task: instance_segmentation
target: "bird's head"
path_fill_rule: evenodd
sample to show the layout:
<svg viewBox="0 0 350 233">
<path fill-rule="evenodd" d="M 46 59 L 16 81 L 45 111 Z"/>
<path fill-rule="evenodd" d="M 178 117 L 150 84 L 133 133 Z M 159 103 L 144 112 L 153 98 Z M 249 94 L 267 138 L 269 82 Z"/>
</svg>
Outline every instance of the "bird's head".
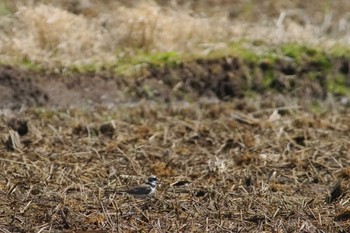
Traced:
<svg viewBox="0 0 350 233">
<path fill-rule="evenodd" d="M 156 184 L 160 183 L 159 182 L 159 179 L 155 176 L 153 175 L 149 177 L 147 183 Z"/>
</svg>

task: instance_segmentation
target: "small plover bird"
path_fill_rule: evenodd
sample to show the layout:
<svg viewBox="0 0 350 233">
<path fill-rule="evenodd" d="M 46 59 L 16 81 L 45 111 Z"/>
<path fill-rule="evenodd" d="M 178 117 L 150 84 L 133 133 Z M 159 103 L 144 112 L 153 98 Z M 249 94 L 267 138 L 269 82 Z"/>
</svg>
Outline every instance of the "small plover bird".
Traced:
<svg viewBox="0 0 350 233">
<path fill-rule="evenodd" d="M 145 183 L 128 190 L 127 190 L 124 192 L 137 198 L 144 198 L 152 196 L 156 191 L 156 187 L 159 182 L 159 181 L 156 176 L 151 175 Z"/>
</svg>

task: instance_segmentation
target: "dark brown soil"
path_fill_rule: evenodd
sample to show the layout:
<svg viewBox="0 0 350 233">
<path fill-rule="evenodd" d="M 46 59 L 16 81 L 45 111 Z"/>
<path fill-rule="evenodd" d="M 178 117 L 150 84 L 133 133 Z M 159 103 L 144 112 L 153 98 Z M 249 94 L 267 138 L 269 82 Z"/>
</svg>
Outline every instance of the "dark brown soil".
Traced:
<svg viewBox="0 0 350 233">
<path fill-rule="evenodd" d="M 198 60 L 177 65 L 159 67 L 151 66 L 136 78 L 115 76 L 112 72 L 79 74 L 72 72 L 68 74 L 32 71 L 6 66 L 0 66 L 0 106 L 14 108 L 25 106 L 70 107 L 94 106 L 98 105 L 111 106 L 135 100 L 146 99 L 163 101 L 182 100 L 196 100 L 201 97 L 225 100 L 237 97 L 240 98 L 251 92 L 262 94 L 268 92 L 274 92 L 299 97 L 324 99 L 328 94 L 327 80 L 339 74 L 343 77 L 345 85 L 350 85 L 347 77 L 349 73 L 349 61 L 345 59 L 336 59 L 330 69 L 326 69 L 320 64 L 310 62 L 301 66 L 294 63 L 281 60 L 273 64 L 267 62 L 253 63 L 246 62 L 234 57 L 208 60 Z"/>
<path fill-rule="evenodd" d="M 99 104 L 106 105 L 123 100 L 123 89 L 126 85 L 123 83 L 123 79 L 119 79 L 110 75 L 98 74 L 79 74 L 73 75 L 61 74 L 46 72 L 41 72 L 25 70 L 6 66 L 0 66 L 0 95 L 0 105 L 5 107 L 16 108 L 23 106 L 69 107 L 88 106 Z"/>
</svg>

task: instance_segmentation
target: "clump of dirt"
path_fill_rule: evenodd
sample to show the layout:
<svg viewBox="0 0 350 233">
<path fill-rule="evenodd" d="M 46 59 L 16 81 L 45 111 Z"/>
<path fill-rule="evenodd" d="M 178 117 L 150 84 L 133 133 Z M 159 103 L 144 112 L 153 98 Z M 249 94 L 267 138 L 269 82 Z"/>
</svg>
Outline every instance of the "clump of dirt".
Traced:
<svg viewBox="0 0 350 233">
<path fill-rule="evenodd" d="M 8 126 L 12 128 L 15 131 L 21 136 L 23 136 L 27 134 L 28 132 L 28 124 L 27 120 L 23 119 L 19 119 L 14 117 L 14 118 L 9 119 L 8 124 Z"/>
</svg>

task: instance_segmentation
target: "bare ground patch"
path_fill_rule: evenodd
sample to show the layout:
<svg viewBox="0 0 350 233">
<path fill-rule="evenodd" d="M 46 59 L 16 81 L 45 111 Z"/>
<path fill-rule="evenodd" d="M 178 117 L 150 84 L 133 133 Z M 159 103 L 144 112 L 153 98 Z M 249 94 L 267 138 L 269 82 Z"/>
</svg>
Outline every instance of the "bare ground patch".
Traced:
<svg viewBox="0 0 350 233">
<path fill-rule="evenodd" d="M 289 59 L 282 57 L 272 62 L 264 59 L 255 62 L 232 56 L 208 59 L 200 59 L 176 64 L 148 65 L 132 77 L 117 75 L 110 71 L 85 73 L 71 72 L 34 71 L 7 66 L 0 66 L 0 83 L 1 93 L 0 103 L 2 107 L 17 108 L 24 106 L 35 106 L 64 108 L 71 107 L 86 107 L 97 106 L 112 107 L 144 99 L 162 102 L 167 101 L 195 101 L 199 99 L 226 100 L 254 95 L 263 95 L 270 93 L 299 98 L 303 97 L 306 102 L 316 100 L 324 100 L 331 96 L 347 105 L 349 94 L 349 58 L 343 56 L 333 57 L 323 54 L 321 58 L 315 58 L 302 54 L 303 60 Z"/>
</svg>

